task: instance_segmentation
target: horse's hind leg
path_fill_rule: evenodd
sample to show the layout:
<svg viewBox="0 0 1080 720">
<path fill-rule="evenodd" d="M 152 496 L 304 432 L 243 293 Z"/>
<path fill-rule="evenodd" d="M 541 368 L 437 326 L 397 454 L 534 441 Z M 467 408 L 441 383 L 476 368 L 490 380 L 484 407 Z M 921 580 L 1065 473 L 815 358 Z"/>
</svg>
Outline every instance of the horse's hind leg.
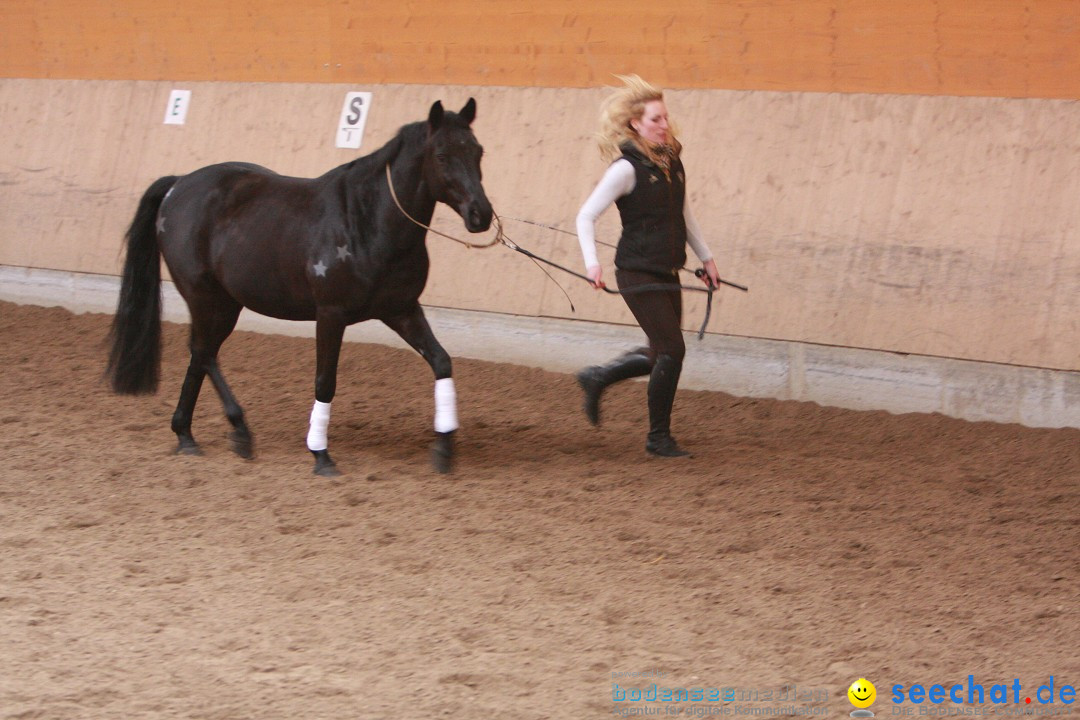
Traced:
<svg viewBox="0 0 1080 720">
<path fill-rule="evenodd" d="M 436 436 L 432 451 L 433 465 L 438 472 L 446 473 L 451 471 L 454 452 L 454 434 L 458 427 L 455 385 L 452 376 L 452 363 L 449 355 L 434 336 L 421 307 L 418 303 L 412 310 L 403 315 L 383 320 L 385 324 L 397 333 L 427 361 L 435 374 L 435 412 L 434 427 Z"/>
<path fill-rule="evenodd" d="M 205 371 L 201 363 L 197 363 L 193 353 L 182 386 L 177 406 L 173 416 L 171 426 L 178 439 L 177 454 L 200 455 L 201 451 L 191 432 L 191 426 L 194 407 L 198 398 L 205 375 Z"/>
<path fill-rule="evenodd" d="M 191 431 L 193 413 L 204 378 L 208 375 L 222 400 L 226 416 L 233 428 L 231 436 L 234 451 L 243 458 L 250 458 L 253 454 L 253 438 L 246 424 L 243 411 L 221 373 L 217 360 L 217 354 L 222 344 L 234 328 L 242 307 L 223 293 L 218 293 L 211 299 L 194 299 L 188 302 L 192 318 L 190 342 L 191 357 L 176 410 L 172 422 L 172 428 L 179 438 L 178 453 L 198 454 L 199 450 Z"/>
</svg>

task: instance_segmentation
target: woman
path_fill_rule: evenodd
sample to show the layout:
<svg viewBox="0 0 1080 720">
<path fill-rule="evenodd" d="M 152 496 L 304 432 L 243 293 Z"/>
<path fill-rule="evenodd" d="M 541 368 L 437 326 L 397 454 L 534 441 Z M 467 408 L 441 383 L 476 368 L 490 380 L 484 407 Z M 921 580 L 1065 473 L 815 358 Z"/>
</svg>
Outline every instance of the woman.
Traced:
<svg viewBox="0 0 1080 720">
<path fill-rule="evenodd" d="M 628 306 L 649 340 L 649 347 L 633 350 L 605 365 L 586 368 L 576 376 L 584 392 L 584 410 L 591 424 L 599 424 L 599 400 L 605 388 L 618 381 L 650 374 L 648 386 L 649 431 L 645 448 L 650 454 L 665 457 L 689 457 L 670 434 L 671 411 L 686 348 L 681 331 L 682 301 L 678 273 L 685 263 L 687 242 L 704 265 L 705 281 L 717 287 L 720 279 L 710 251 L 704 242 L 685 195 L 685 176 L 681 158 L 681 148 L 669 119 L 662 92 L 635 75 L 617 76 L 625 85 L 608 97 L 601 108 L 600 154 L 613 161 L 578 213 L 576 224 L 589 282 L 597 289 L 605 287 L 595 245 L 595 221 L 614 202 L 619 209 L 622 231 L 615 257 L 616 279 Z M 636 286 L 667 284 L 673 289 L 633 292 Z"/>
</svg>

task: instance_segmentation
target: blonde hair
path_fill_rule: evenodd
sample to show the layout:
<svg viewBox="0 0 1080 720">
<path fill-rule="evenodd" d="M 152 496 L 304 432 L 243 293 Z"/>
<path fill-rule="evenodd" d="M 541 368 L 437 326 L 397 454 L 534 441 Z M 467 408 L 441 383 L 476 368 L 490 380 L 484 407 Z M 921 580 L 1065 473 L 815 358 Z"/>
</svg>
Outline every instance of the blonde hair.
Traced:
<svg viewBox="0 0 1080 720">
<path fill-rule="evenodd" d="M 601 156 L 606 160 L 612 160 L 621 154 L 620 145 L 628 140 L 646 152 L 650 151 L 643 140 L 631 126 L 631 120 L 641 118 L 646 104 L 653 101 L 664 101 L 663 92 L 635 74 L 630 75 L 614 75 L 623 83 L 623 87 L 618 88 L 602 102 L 600 116 L 600 129 L 596 136 Z M 675 139 L 676 131 L 674 127 L 669 127 L 669 133 L 674 147 L 679 148 L 679 142 Z"/>
</svg>

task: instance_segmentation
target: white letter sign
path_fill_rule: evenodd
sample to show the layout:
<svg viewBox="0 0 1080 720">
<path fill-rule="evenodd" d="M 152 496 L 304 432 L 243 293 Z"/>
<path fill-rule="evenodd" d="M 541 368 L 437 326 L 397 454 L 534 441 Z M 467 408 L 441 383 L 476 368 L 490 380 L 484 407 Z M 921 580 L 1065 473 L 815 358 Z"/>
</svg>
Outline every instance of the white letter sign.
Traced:
<svg viewBox="0 0 1080 720">
<path fill-rule="evenodd" d="M 372 92 L 349 92 L 346 96 L 337 132 L 336 147 L 341 148 L 347 148 L 358 149 L 361 145 L 364 127 L 372 99 Z"/>
<path fill-rule="evenodd" d="M 173 90 L 170 95 L 166 111 L 164 122 L 166 124 L 171 124 L 184 125 L 192 91 L 184 90 Z"/>
</svg>

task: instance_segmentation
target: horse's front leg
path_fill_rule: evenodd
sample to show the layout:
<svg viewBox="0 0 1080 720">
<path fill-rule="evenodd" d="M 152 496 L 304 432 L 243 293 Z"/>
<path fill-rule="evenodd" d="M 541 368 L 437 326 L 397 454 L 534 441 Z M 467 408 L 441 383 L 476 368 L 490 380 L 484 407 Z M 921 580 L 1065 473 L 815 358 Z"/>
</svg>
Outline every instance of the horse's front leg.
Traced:
<svg viewBox="0 0 1080 720">
<path fill-rule="evenodd" d="M 435 378 L 435 416 L 434 420 L 435 440 L 432 450 L 432 461 L 437 472 L 446 473 L 451 471 L 454 452 L 454 434 L 458 428 L 456 392 L 452 375 L 452 363 L 449 355 L 434 336 L 420 305 L 416 304 L 412 310 L 401 316 L 382 320 L 385 324 L 398 334 L 426 360 L 433 370 Z"/>
<path fill-rule="evenodd" d="M 339 358 L 343 335 L 346 325 L 339 311 L 320 308 L 317 314 L 316 331 L 317 353 L 317 364 L 315 388 L 315 402 L 311 413 L 306 445 L 315 458 L 314 473 L 321 476 L 331 477 L 341 475 L 328 452 L 328 431 L 332 401 L 336 392 L 336 378 Z"/>
</svg>

